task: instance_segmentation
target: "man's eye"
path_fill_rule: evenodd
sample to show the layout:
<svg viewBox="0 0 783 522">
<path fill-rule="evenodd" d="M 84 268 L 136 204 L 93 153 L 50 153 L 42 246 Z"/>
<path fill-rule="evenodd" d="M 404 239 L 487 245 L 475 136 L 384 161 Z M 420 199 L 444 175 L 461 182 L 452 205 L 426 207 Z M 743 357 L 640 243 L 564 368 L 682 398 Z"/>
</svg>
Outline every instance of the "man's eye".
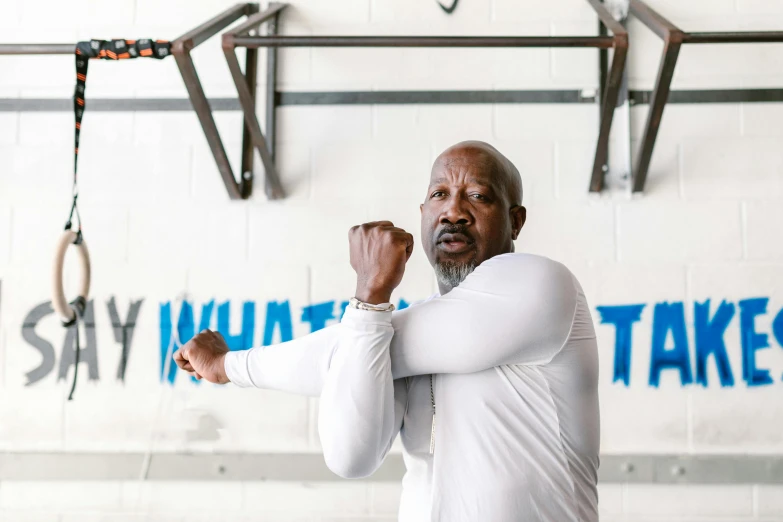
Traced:
<svg viewBox="0 0 783 522">
<path fill-rule="evenodd" d="M 484 195 L 476 193 L 474 194 L 472 194 L 471 197 L 478 200 L 483 201 L 487 200 L 487 199 Z"/>
<path fill-rule="evenodd" d="M 444 195 L 444 192 L 442 191 L 436 191 L 431 194 L 431 198 L 440 197 Z"/>
</svg>

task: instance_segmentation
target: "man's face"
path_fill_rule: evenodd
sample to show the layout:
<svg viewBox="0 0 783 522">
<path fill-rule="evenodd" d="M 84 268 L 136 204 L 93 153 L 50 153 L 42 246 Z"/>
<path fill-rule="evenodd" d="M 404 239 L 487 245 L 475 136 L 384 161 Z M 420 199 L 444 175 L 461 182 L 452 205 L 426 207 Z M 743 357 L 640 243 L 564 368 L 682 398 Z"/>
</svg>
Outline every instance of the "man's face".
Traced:
<svg viewBox="0 0 783 522">
<path fill-rule="evenodd" d="M 507 191 L 506 177 L 493 157 L 480 149 L 466 148 L 449 151 L 440 157 L 433 168 L 427 195 L 421 207 L 422 217 L 422 242 L 431 265 L 435 268 L 442 283 L 441 273 L 445 270 L 455 274 L 452 279 L 458 283 L 474 268 L 484 261 L 496 255 L 513 251 L 513 240 L 523 223 L 512 224 L 511 204 Z M 445 286 L 457 286 L 453 283 Z"/>
</svg>

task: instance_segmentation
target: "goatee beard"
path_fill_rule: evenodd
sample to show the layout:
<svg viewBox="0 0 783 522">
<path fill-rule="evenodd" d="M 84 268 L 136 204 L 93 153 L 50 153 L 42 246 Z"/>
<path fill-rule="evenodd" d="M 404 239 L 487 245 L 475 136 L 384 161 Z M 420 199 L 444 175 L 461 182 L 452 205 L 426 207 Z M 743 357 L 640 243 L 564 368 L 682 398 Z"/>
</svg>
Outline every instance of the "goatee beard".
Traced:
<svg viewBox="0 0 783 522">
<path fill-rule="evenodd" d="M 476 267 L 475 259 L 461 264 L 450 261 L 443 261 L 435 264 L 434 268 L 438 282 L 448 287 L 453 289 L 463 282 L 468 275 L 473 272 Z"/>
</svg>

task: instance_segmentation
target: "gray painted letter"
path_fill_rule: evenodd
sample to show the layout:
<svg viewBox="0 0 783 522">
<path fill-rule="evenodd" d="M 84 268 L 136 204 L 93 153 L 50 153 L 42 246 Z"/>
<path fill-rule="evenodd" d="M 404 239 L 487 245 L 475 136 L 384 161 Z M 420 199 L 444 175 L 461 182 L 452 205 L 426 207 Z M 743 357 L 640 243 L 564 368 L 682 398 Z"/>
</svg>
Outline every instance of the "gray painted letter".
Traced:
<svg viewBox="0 0 783 522">
<path fill-rule="evenodd" d="M 56 359 L 54 349 L 51 343 L 37 335 L 35 328 L 38 322 L 44 317 L 55 312 L 54 311 L 49 300 L 34 307 L 25 318 L 22 327 L 22 335 L 23 339 L 41 353 L 42 360 L 40 365 L 26 374 L 27 381 L 25 386 L 29 386 L 39 381 L 47 376 L 54 368 Z"/>
<path fill-rule="evenodd" d="M 115 341 L 121 344 L 122 351 L 116 378 L 124 382 L 126 369 L 132 343 L 135 328 L 140 309 L 143 299 L 131 302 L 125 323 L 121 323 L 114 296 L 112 296 L 107 305 L 113 329 Z"/>
<path fill-rule="evenodd" d="M 75 362 L 75 345 L 76 327 L 83 324 L 86 335 L 86 343 L 80 347 L 80 352 L 79 363 L 88 363 L 88 372 L 89 380 L 98 380 L 99 378 L 97 355 L 97 343 L 95 331 L 94 314 L 94 303 L 91 299 L 87 304 L 83 318 L 76 324 L 68 328 L 63 347 L 59 368 L 58 381 L 67 378 L 68 370 Z"/>
</svg>

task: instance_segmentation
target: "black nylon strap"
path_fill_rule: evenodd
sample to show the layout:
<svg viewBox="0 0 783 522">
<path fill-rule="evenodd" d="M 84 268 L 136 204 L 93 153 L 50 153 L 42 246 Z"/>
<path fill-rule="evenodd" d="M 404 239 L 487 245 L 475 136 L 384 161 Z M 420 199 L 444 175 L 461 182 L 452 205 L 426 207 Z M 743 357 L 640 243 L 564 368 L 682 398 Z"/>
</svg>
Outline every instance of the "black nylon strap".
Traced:
<svg viewBox="0 0 783 522">
<path fill-rule="evenodd" d="M 76 81 L 74 96 L 75 134 L 73 193 L 73 203 L 70 216 L 66 224 L 66 229 L 70 229 L 72 217 L 75 211 L 79 222 L 79 231 L 81 227 L 77 204 L 78 191 L 77 172 L 81 125 L 85 108 L 85 93 L 89 59 L 119 60 L 143 57 L 162 59 L 170 55 L 171 45 L 168 41 L 146 39 L 132 40 L 116 39 L 114 40 L 94 40 L 78 42 L 75 49 Z"/>
</svg>

